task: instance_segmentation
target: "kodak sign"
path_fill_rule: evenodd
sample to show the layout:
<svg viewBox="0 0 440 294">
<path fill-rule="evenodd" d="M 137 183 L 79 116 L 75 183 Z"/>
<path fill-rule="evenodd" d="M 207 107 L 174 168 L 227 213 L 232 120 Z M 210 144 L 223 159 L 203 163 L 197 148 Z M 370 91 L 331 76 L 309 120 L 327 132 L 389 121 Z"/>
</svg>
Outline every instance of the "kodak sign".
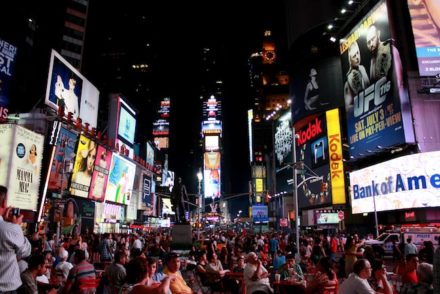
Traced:
<svg viewBox="0 0 440 294">
<path fill-rule="evenodd" d="M 345 180 L 343 167 L 343 163 L 342 148 L 340 127 L 339 118 L 339 109 L 334 109 L 326 112 L 327 128 L 328 143 L 329 155 L 329 163 L 331 178 L 332 197 L 332 201 L 333 205 L 341 204 L 345 204 Z"/>
</svg>

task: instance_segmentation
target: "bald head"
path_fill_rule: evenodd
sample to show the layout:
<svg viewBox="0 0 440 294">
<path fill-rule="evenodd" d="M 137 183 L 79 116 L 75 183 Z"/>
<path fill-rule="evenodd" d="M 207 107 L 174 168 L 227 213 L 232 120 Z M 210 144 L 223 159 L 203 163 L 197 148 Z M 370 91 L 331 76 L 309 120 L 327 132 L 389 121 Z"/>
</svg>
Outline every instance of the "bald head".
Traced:
<svg viewBox="0 0 440 294">
<path fill-rule="evenodd" d="M 375 53 L 377 51 L 379 44 L 380 34 L 375 25 L 373 25 L 368 28 L 366 38 L 367 46 L 369 50 L 371 53 Z"/>
</svg>

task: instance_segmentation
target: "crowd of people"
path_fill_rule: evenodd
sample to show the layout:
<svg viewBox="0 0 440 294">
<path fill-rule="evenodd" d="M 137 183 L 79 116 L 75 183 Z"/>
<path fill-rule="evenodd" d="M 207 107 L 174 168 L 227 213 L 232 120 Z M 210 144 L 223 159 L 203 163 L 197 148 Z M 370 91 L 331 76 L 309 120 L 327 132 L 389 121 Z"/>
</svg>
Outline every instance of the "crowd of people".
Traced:
<svg viewBox="0 0 440 294">
<path fill-rule="evenodd" d="M 11 209 L 6 207 L 6 188 L 0 187 L 0 293 L 164 293 L 168 294 L 241 293 L 253 294 L 268 293 L 339 293 L 343 294 L 356 293 L 439 293 L 440 248 L 436 250 L 431 242 L 427 241 L 419 251 L 410 238 L 401 244 L 393 244 L 394 266 L 391 272 L 385 265 L 387 260 L 355 234 L 351 236 L 314 234 L 300 236 L 299 247 L 295 244 L 293 235 L 286 232 L 253 233 L 242 229 L 238 232 L 232 230 L 203 233 L 199 240 L 194 234 L 192 249 L 184 251 L 173 251 L 170 231 L 161 229 L 150 232 L 133 232 L 129 234 L 75 234 L 62 236 L 34 233 L 31 237 L 24 236 L 20 226 L 22 216 L 13 215 Z"/>
</svg>

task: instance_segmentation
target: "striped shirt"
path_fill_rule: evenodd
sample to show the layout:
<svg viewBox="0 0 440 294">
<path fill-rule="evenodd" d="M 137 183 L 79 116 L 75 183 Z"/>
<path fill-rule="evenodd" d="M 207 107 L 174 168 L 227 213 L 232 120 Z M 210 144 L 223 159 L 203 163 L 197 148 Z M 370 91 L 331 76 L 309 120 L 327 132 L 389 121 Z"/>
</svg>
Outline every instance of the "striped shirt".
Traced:
<svg viewBox="0 0 440 294">
<path fill-rule="evenodd" d="M 31 252 L 31 246 L 27 238 L 24 236 L 20 226 L 6 221 L 0 216 L 0 292 L 5 292 L 17 290 L 21 285 L 20 273 L 17 260 L 17 255 L 23 258 L 28 257 Z"/>
<path fill-rule="evenodd" d="M 77 264 L 71 269 L 69 273 L 68 280 L 72 283 L 73 287 L 73 289 L 78 289 L 82 282 L 86 280 L 95 279 L 96 277 L 96 273 L 95 269 L 93 265 L 84 260 L 78 264 Z"/>
</svg>

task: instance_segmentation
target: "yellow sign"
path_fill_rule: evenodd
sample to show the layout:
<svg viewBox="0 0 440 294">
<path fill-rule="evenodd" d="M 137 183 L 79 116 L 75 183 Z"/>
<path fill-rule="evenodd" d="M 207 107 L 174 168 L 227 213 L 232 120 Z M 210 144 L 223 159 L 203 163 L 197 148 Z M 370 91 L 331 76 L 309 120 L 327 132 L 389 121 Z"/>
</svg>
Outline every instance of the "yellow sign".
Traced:
<svg viewBox="0 0 440 294">
<path fill-rule="evenodd" d="M 334 109 L 326 112 L 327 127 L 329 155 L 329 161 L 331 177 L 332 203 L 334 204 L 346 204 L 345 187 L 345 179 L 343 167 L 343 161 L 342 150 L 341 137 L 339 115 L 339 109 Z"/>
<path fill-rule="evenodd" d="M 256 181 L 256 193 L 260 193 L 263 192 L 263 179 L 257 178 Z"/>
</svg>

